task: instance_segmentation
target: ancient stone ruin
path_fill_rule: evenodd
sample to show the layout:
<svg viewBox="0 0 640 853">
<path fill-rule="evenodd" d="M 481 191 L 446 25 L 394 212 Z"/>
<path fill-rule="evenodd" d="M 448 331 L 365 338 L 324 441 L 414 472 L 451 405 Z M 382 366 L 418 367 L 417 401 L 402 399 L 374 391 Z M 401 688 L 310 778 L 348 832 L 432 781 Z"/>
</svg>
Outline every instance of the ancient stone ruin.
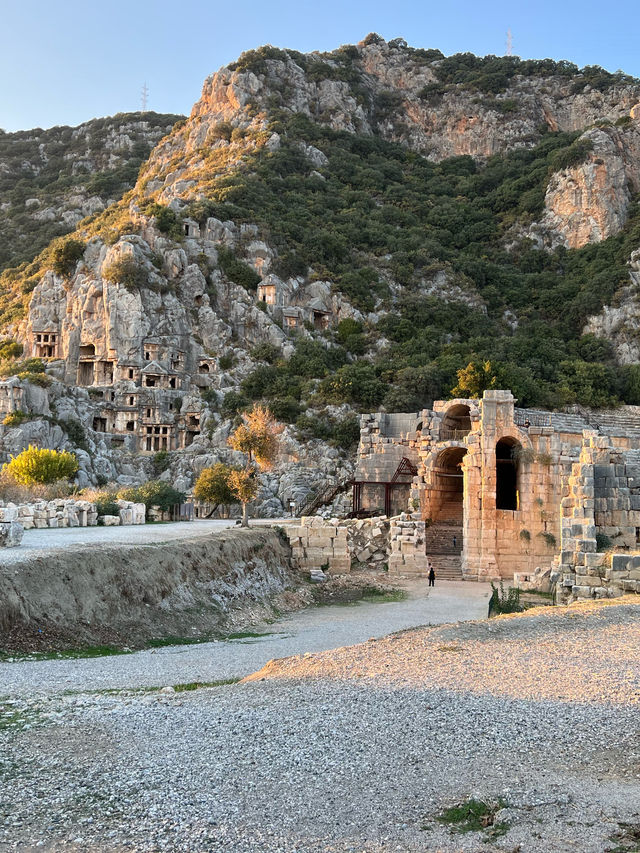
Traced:
<svg viewBox="0 0 640 853">
<path fill-rule="evenodd" d="M 301 527 L 290 531 L 295 554 L 300 564 L 339 573 L 368 562 L 369 554 L 378 553 L 390 575 L 425 576 L 430 560 L 441 578 L 473 580 L 514 579 L 522 583 L 557 581 L 561 600 L 577 597 L 606 597 L 628 591 L 640 592 L 640 408 L 627 406 L 613 411 L 554 413 L 516 408 L 510 391 L 488 390 L 481 400 L 461 399 L 434 402 L 433 409 L 411 414 L 375 414 L 362 416 L 358 464 L 353 485 L 354 514 L 379 516 L 367 521 L 372 548 L 360 539 L 358 545 L 363 561 L 349 544 L 349 527 L 366 522 L 344 522 L 303 519 Z"/>
</svg>

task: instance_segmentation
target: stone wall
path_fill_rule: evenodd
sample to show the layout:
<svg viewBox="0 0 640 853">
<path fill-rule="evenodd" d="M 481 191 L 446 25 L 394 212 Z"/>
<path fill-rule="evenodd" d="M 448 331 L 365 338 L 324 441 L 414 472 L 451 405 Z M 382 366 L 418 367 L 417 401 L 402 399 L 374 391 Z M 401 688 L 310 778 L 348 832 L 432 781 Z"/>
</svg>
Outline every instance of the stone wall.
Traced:
<svg viewBox="0 0 640 853">
<path fill-rule="evenodd" d="M 392 519 L 390 529 L 390 543 L 389 572 L 398 575 L 425 575 L 427 571 L 427 557 L 425 549 L 425 538 L 426 522 L 420 519 L 418 514 L 410 515 L 403 512 L 401 515 Z"/>
<path fill-rule="evenodd" d="M 579 460 L 573 465 L 568 484 L 568 494 L 562 501 L 562 529 L 560 549 L 555 561 L 554 576 L 557 581 L 560 601 L 568 601 L 580 598 L 599 598 L 614 597 L 627 592 L 640 592 L 640 454 L 636 451 L 625 451 L 613 446 L 610 437 L 599 435 L 593 431 L 585 431 Z"/>
<path fill-rule="evenodd" d="M 301 572 L 320 570 L 327 571 L 331 574 L 343 574 L 351 571 L 351 560 L 348 552 L 346 527 L 340 526 L 337 519 L 333 519 L 328 522 L 317 516 L 301 517 L 300 526 L 285 527 L 292 549 L 292 565 Z"/>
<path fill-rule="evenodd" d="M 389 564 L 390 543 L 389 534 L 390 522 L 385 516 L 356 520 L 344 520 L 332 519 L 327 521 L 318 516 L 302 517 L 299 527 L 286 527 L 292 550 L 292 557 L 295 568 L 303 572 L 324 570 L 331 574 L 343 574 L 355 569 L 383 570 Z"/>
</svg>

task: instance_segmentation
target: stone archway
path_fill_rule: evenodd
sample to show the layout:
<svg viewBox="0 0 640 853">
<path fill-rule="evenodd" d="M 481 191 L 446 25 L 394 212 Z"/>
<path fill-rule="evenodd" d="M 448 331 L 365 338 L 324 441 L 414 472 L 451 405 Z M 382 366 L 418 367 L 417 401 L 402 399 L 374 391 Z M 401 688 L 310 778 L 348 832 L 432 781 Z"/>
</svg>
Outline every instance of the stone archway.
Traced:
<svg viewBox="0 0 640 853">
<path fill-rule="evenodd" d="M 431 495 L 431 518 L 433 522 L 442 522 L 462 524 L 463 516 L 464 476 L 462 468 L 462 462 L 468 451 L 465 447 L 451 446 L 440 452 L 432 469 L 433 481 Z"/>
<path fill-rule="evenodd" d="M 469 405 L 463 404 L 456 404 L 449 407 L 444 415 L 440 430 L 440 440 L 462 440 L 471 430 L 471 410 Z"/>
<path fill-rule="evenodd" d="M 453 445 L 445 448 L 438 454 L 430 471 L 429 509 L 430 521 L 425 533 L 425 546 L 427 555 L 434 565 L 437 575 L 442 579 L 461 579 L 461 554 L 463 546 L 464 492 L 465 476 L 462 463 L 467 453 L 467 447 Z"/>
</svg>

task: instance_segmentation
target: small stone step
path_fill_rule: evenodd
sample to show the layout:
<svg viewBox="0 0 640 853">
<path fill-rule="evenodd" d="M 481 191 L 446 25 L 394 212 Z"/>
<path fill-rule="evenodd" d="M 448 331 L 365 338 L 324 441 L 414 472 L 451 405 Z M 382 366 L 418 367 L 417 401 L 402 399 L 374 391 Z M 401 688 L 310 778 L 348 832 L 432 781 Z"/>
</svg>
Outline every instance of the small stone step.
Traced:
<svg viewBox="0 0 640 853">
<path fill-rule="evenodd" d="M 428 551 L 428 556 L 434 568 L 436 576 L 436 580 L 462 580 L 461 557 L 456 555 L 433 554 Z"/>
</svg>

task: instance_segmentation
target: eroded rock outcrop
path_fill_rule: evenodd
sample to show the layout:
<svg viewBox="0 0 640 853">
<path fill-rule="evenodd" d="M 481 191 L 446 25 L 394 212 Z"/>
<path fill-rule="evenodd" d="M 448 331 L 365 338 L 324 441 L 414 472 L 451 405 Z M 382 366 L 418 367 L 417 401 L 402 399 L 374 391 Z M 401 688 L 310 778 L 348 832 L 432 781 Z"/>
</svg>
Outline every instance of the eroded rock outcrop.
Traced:
<svg viewBox="0 0 640 853">
<path fill-rule="evenodd" d="M 568 248 L 579 248 L 590 243 L 597 243 L 619 232 L 626 222 L 629 206 L 633 196 L 640 188 L 640 122 L 634 121 L 624 128 L 594 128 L 584 133 L 580 141 L 591 147 L 583 162 L 553 174 L 549 180 L 545 200 L 545 212 L 540 222 L 531 227 L 530 233 L 541 245 L 552 248 L 561 244 Z"/>
</svg>

